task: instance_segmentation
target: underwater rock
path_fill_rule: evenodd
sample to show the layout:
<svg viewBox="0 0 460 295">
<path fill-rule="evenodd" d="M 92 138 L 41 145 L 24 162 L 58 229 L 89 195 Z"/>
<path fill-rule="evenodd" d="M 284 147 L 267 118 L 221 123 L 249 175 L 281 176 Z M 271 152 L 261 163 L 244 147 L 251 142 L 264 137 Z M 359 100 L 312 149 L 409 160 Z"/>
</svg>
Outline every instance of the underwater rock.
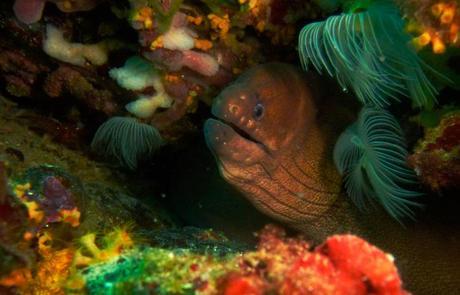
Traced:
<svg viewBox="0 0 460 295">
<path fill-rule="evenodd" d="M 460 188 L 460 112 L 454 111 L 442 116 L 439 124 L 435 127 L 425 129 L 425 137 L 419 141 L 413 153 L 409 158 L 409 163 L 414 169 L 421 180 L 425 184 L 433 191 L 454 190 Z"/>
<path fill-rule="evenodd" d="M 43 39 L 47 40 L 42 25 L 26 26 L 17 22 L 8 14 L 10 11 L 6 9 L 9 1 L 2 2 L 2 9 L 0 25 L 2 44 L 0 52 L 0 78 L 7 91 L 14 96 L 24 98 L 24 99 L 14 101 L 23 104 L 33 103 L 33 107 L 52 109 L 53 116 L 61 112 L 65 109 L 91 110 L 108 115 L 112 115 L 119 110 L 117 97 L 129 97 L 129 93 L 118 87 L 114 82 L 107 78 L 105 69 L 99 70 L 85 63 L 83 66 L 74 66 L 60 62 L 46 55 L 42 50 Z M 98 30 L 90 31 L 84 31 L 85 27 L 105 22 L 111 16 L 105 16 L 96 21 L 89 18 L 84 19 L 70 15 L 64 19 L 52 16 L 52 24 L 58 24 L 67 37 L 76 36 L 77 41 L 82 39 L 100 41 L 102 37 L 107 38 L 114 32 L 104 34 Z M 95 55 L 87 50 L 85 57 L 94 61 L 101 60 L 100 55 Z M 109 48 L 118 41 L 103 43 Z M 57 52 L 67 52 L 62 46 L 58 47 Z M 76 3 L 68 1 L 71 6 Z M 59 98 L 59 102 L 52 99 Z M 56 104 L 50 103 L 54 101 L 58 102 Z"/>
<path fill-rule="evenodd" d="M 0 173 L 1 181 L 0 185 L 3 195 L 0 201 L 0 284 L 0 288 L 6 284 L 2 283 L 2 278 L 9 274 L 15 269 L 32 265 L 35 258 L 35 254 L 29 247 L 28 243 L 22 239 L 26 230 L 28 222 L 26 209 L 20 205 L 8 191 L 6 179 L 5 163 L 0 162 Z"/>
<path fill-rule="evenodd" d="M 6 86 L 8 93 L 16 97 L 30 97 L 40 74 L 48 72 L 49 70 L 46 66 L 41 63 L 38 63 L 26 56 L 23 52 L 10 49 L 2 46 L 0 52 L 0 71 Z"/>
<path fill-rule="evenodd" d="M 2 106 L 0 120 L 0 159 L 4 160 L 15 179 L 22 185 L 30 183 L 33 191 L 29 196 L 47 207 L 48 212 L 52 215 L 59 209 L 73 209 L 75 203 L 82 215 L 80 228 L 85 228 L 95 230 L 101 230 L 130 223 L 135 224 L 139 222 L 142 226 L 150 229 L 161 228 L 166 225 L 173 226 L 173 222 L 163 213 L 157 214 L 162 210 L 151 202 L 149 207 L 133 197 L 131 192 L 125 186 L 127 182 L 121 174 L 115 175 L 108 168 L 90 160 L 79 151 L 70 150 L 63 146 L 50 141 L 28 130 L 27 126 L 14 121 L 15 116 L 9 117 L 2 111 L 7 111 L 13 114 L 17 111 Z M 9 152 L 13 147 L 20 154 L 21 158 Z M 43 196 L 43 192 L 52 198 L 48 200 Z"/>
<path fill-rule="evenodd" d="M 119 111 L 120 107 L 114 97 L 118 92 L 110 90 L 114 88 L 110 83 L 99 78 L 96 73 L 83 70 L 67 65 L 61 65 L 60 67 L 48 75 L 43 86 L 44 91 L 52 98 L 59 98 L 67 94 L 69 94 L 77 100 L 93 110 L 99 111 L 107 115 L 112 115 Z"/>
<path fill-rule="evenodd" d="M 174 229 L 175 225 L 167 215 L 156 210 L 154 205 L 147 206 L 137 199 L 132 197 L 126 189 L 119 185 L 120 181 L 105 169 L 97 166 L 79 153 L 53 143 L 44 141 L 37 135 L 28 131 L 27 127 L 14 122 L 2 113 L 0 120 L 0 159 L 4 159 L 0 170 L 2 198 L 0 204 L 0 293 L 5 294 L 13 293 L 28 294 L 41 291 L 45 294 L 62 294 L 64 285 L 70 272 L 76 251 L 74 241 L 88 233 L 97 232 L 108 232 L 115 228 L 124 226 L 147 230 L 158 230 L 166 227 Z M 13 146 L 22 155 L 21 159 L 7 152 L 9 146 Z M 46 161 L 57 164 L 34 167 L 34 163 L 42 163 Z M 6 183 L 6 175 L 12 175 Z M 58 164 L 68 169 L 58 168 Z"/>
<path fill-rule="evenodd" d="M 0 204 L 2 204 L 6 202 L 7 194 L 8 194 L 7 181 L 7 177 L 6 168 L 4 163 L 0 161 Z"/>
<path fill-rule="evenodd" d="M 87 132 L 86 126 L 80 122 L 75 122 L 75 118 L 68 118 L 70 121 L 62 122 L 48 116 L 43 116 L 33 113 L 24 113 L 19 116 L 18 119 L 28 126 L 30 130 L 42 135 L 49 137 L 54 142 L 62 144 L 71 149 L 78 149 L 82 147 L 84 143 L 84 139 Z"/>
<path fill-rule="evenodd" d="M 32 215 L 29 212 L 29 217 L 37 221 L 38 230 L 45 225 L 58 222 L 68 224 L 72 227 L 87 231 L 96 232 L 129 225 L 140 229 L 159 230 L 165 227 L 174 228 L 174 224 L 159 207 L 157 211 L 120 189 L 113 188 L 100 183 L 92 182 L 84 182 L 60 168 L 49 165 L 44 165 L 39 167 L 34 167 L 27 170 L 23 176 L 17 179 L 14 183 L 19 183 L 19 191 L 23 193 L 22 202 L 31 210 L 27 202 L 34 202 Z M 73 233 L 79 235 L 79 232 Z"/>
<path fill-rule="evenodd" d="M 130 225 L 139 229 L 152 229 L 175 228 L 176 226 L 173 217 L 169 216 L 158 204 L 148 206 L 148 205 L 136 198 L 121 190 L 95 183 L 89 183 L 85 185 L 85 189 L 91 198 L 88 199 L 84 213 L 88 217 L 82 222 L 82 226 L 92 231 L 102 231 L 121 226 Z"/>
<path fill-rule="evenodd" d="M 142 231 L 137 234 L 150 242 L 149 245 L 165 249 L 186 249 L 194 253 L 205 254 L 210 254 L 220 256 L 224 256 L 230 254 L 251 250 L 249 246 L 229 239 L 221 232 L 210 229 L 201 229 L 196 227 L 186 226 L 182 228 L 173 229 L 169 228 L 152 231 Z"/>
</svg>

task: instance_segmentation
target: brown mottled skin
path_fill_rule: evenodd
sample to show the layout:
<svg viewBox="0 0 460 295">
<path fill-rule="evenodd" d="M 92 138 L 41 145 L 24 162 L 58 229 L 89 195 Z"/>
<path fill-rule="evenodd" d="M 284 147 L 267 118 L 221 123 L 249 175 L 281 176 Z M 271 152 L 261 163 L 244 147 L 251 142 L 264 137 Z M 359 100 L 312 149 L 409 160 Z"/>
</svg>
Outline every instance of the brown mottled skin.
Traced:
<svg viewBox="0 0 460 295">
<path fill-rule="evenodd" d="M 352 121 L 333 109 L 341 104 L 329 104 L 322 101 L 320 112 L 316 109 L 310 80 L 294 67 L 278 63 L 256 66 L 243 74 L 216 98 L 211 112 L 220 120 L 210 119 L 205 123 L 205 133 L 207 144 L 215 156 L 222 176 L 239 190 L 262 212 L 304 233 L 315 242 L 320 242 L 332 234 L 350 232 L 361 236 L 388 252 L 394 255 L 407 288 L 416 294 L 460 294 L 460 240 L 458 228 L 427 219 L 403 227 L 378 209 L 366 214 L 358 211 L 341 190 L 341 179 L 332 162 L 332 149 L 339 133 Z"/>
</svg>

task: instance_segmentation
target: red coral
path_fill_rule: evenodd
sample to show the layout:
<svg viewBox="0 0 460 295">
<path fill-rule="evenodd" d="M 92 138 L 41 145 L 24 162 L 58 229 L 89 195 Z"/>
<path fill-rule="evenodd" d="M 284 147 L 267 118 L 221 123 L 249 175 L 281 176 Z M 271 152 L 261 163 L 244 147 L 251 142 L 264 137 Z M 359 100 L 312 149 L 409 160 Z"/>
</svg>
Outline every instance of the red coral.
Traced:
<svg viewBox="0 0 460 295">
<path fill-rule="evenodd" d="M 225 283 L 226 287 L 225 288 L 224 295 L 263 295 L 266 288 L 264 281 L 259 277 L 255 275 L 243 276 L 233 273 L 228 275 L 227 279 Z"/>
<path fill-rule="evenodd" d="M 283 230 L 273 226 L 267 226 L 260 235 L 260 241 L 257 252 L 244 255 L 241 259 L 239 272 L 227 274 L 225 278 L 221 281 L 220 288 L 223 294 L 265 294 L 269 292 L 288 295 L 297 294 L 405 294 L 397 269 L 394 264 L 392 257 L 358 237 L 351 235 L 339 235 L 331 237 L 322 245 L 311 251 L 307 242 L 302 239 L 286 238 Z"/>
<path fill-rule="evenodd" d="M 355 283 L 360 282 L 361 286 L 366 285 L 368 293 L 370 291 L 375 294 L 401 294 L 401 281 L 391 255 L 385 253 L 376 247 L 357 237 L 352 235 L 338 235 L 327 239 L 326 243 L 315 250 L 328 256 L 335 268 L 341 272 L 345 273 L 353 279 Z"/>
<path fill-rule="evenodd" d="M 348 274 L 337 268 L 333 261 L 320 253 L 310 253 L 297 259 L 287 274 L 280 288 L 280 294 L 303 294 L 307 293 L 316 294 L 365 294 L 366 288 L 361 281 L 353 278 Z"/>
</svg>

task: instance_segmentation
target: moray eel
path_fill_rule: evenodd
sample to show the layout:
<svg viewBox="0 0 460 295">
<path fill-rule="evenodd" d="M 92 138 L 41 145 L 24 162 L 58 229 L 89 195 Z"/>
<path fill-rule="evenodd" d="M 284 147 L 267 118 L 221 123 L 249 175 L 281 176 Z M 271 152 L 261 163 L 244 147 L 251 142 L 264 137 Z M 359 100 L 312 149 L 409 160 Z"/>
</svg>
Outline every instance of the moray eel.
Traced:
<svg viewBox="0 0 460 295">
<path fill-rule="evenodd" d="M 457 224 L 445 224 L 429 218 L 403 227 L 382 211 L 374 210 L 370 213 L 359 212 L 342 191 L 341 179 L 332 162 L 332 149 L 339 134 L 350 122 L 349 118 L 334 110 L 340 104 L 323 101 L 319 104 L 315 103 L 314 82 L 292 66 L 279 63 L 258 65 L 244 73 L 232 84 L 223 90 L 213 103 L 212 113 L 216 118 L 207 120 L 204 127 L 206 143 L 216 159 L 222 177 L 240 191 L 260 211 L 305 234 L 314 242 L 321 242 L 328 236 L 339 233 L 351 233 L 359 235 L 394 255 L 408 289 L 416 294 L 452 294 L 457 291 L 460 280 L 460 238 Z M 316 107 L 322 104 L 322 110 Z"/>
</svg>

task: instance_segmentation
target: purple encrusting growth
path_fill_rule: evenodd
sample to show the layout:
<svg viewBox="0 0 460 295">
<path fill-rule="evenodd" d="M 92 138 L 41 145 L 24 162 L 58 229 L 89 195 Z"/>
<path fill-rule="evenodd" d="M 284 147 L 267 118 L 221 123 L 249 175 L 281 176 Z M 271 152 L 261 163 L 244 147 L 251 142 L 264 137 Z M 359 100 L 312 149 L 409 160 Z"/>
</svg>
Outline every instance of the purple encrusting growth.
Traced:
<svg viewBox="0 0 460 295">
<path fill-rule="evenodd" d="M 34 23 L 40 20 L 42 16 L 43 10 L 45 6 L 46 0 L 16 0 L 13 7 L 14 12 L 17 18 L 22 22 L 28 24 Z"/>
<path fill-rule="evenodd" d="M 42 194 L 32 189 L 28 191 L 25 196 L 28 201 L 34 201 L 38 203 L 41 210 L 43 210 L 45 214 L 44 224 L 58 222 L 62 221 L 62 216 L 60 212 L 63 210 L 72 210 L 77 208 L 74 197 L 69 189 L 62 183 L 60 179 L 54 176 L 48 176 L 43 180 L 42 187 Z"/>
<path fill-rule="evenodd" d="M 59 179 L 53 176 L 49 176 L 44 180 L 43 187 L 43 192 L 44 200 L 42 201 L 42 205 L 47 217 L 47 222 L 55 222 L 60 220 L 59 211 L 63 209 L 72 209 L 76 207 L 73 197 L 71 193 L 62 183 Z"/>
<path fill-rule="evenodd" d="M 39 21 L 42 17 L 46 2 L 54 2 L 60 11 L 66 12 L 85 11 L 90 10 L 98 4 L 99 0 L 75 0 L 71 1 L 57 0 L 15 0 L 13 7 L 13 10 L 17 18 L 22 22 L 26 24 L 31 24 Z"/>
</svg>

